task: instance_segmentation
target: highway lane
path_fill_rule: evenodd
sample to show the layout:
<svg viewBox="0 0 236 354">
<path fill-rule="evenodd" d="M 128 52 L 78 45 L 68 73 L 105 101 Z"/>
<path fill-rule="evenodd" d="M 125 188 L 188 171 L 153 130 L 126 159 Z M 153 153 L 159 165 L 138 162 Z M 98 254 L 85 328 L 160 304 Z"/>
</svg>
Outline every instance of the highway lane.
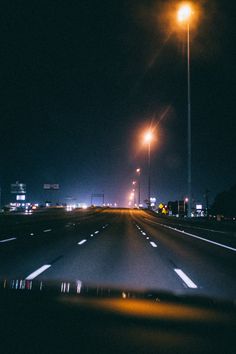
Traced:
<svg viewBox="0 0 236 354">
<path fill-rule="evenodd" d="M 74 217 L 73 221 L 65 218 L 61 220 L 55 220 L 42 229 L 42 225 L 35 225 L 34 235 L 3 243 L 0 243 L 0 278 L 16 279 L 77 280 L 95 285 L 143 289 L 158 289 L 190 294 L 201 294 L 213 297 L 236 298 L 236 253 L 232 250 L 202 240 L 180 232 L 163 226 L 163 220 L 153 216 L 143 211 L 112 209 L 93 214 L 83 219 L 80 215 Z M 23 225 L 20 233 L 25 233 Z M 229 247 L 235 246 L 233 240 Z M 193 232 L 198 236 L 195 230 L 187 230 Z M 168 227 L 168 221 L 164 222 Z"/>
<path fill-rule="evenodd" d="M 132 217 L 142 228 L 148 234 L 152 235 L 153 240 L 155 241 L 160 250 L 161 257 L 168 259 L 173 265 L 174 269 L 181 269 L 186 273 L 197 286 L 197 292 L 205 294 L 209 296 L 236 298 L 236 240 L 233 238 L 219 236 L 217 233 L 209 237 L 209 232 L 204 233 L 202 229 L 200 230 L 188 227 L 186 233 L 178 232 L 186 229 L 185 225 L 181 227 L 173 224 L 167 220 L 163 223 L 163 219 L 149 215 L 136 214 L 132 213 Z"/>
<path fill-rule="evenodd" d="M 49 219 L 45 225 L 45 219 L 35 222 L 25 224 L 27 225 L 22 224 L 20 228 L 18 228 L 16 233 L 2 236 L 0 238 L 2 240 L 7 240 L 11 238 L 10 236 L 15 235 L 14 240 L 8 242 L 0 243 L 0 278 L 24 278 L 24 273 L 27 272 L 30 267 L 35 266 L 42 260 L 46 258 L 53 260 L 58 258 L 58 254 L 62 254 L 75 243 L 77 242 L 78 238 L 82 238 L 84 234 L 105 223 L 104 216 L 100 212 L 94 213 L 82 213 L 78 212 L 72 216 L 63 215 L 58 219 L 54 217 Z"/>
</svg>

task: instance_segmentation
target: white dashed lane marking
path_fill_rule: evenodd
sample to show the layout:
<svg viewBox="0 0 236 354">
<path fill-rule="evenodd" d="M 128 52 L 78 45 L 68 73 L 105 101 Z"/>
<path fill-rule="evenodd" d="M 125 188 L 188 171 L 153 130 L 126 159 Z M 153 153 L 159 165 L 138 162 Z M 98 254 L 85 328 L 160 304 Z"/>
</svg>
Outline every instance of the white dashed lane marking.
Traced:
<svg viewBox="0 0 236 354">
<path fill-rule="evenodd" d="M 78 245 L 81 245 L 85 243 L 86 242 L 88 241 L 85 239 L 84 239 L 82 240 L 79 242 L 78 241 Z"/>
<path fill-rule="evenodd" d="M 26 280 L 32 280 L 42 273 L 46 270 L 52 266 L 47 264 L 39 268 L 35 271 L 26 277 Z"/>
<path fill-rule="evenodd" d="M 180 269 L 174 269 L 174 270 L 178 275 L 184 282 L 189 288 L 197 288 L 197 286 L 184 272 Z"/>
<path fill-rule="evenodd" d="M 16 237 L 13 237 L 11 238 L 0 240 L 1 243 L 3 243 L 11 241 L 16 240 Z"/>
<path fill-rule="evenodd" d="M 141 229 L 142 228 L 138 226 L 140 225 L 135 224 L 137 228 L 141 233 L 143 236 L 146 236 L 146 240 L 148 240 L 151 238 L 147 236 L 146 232 L 145 232 Z M 157 244 L 155 242 L 151 241 L 150 242 L 151 246 L 155 248 L 157 247 Z"/>
<path fill-rule="evenodd" d="M 154 242 L 152 241 L 149 243 L 153 246 L 152 247 L 156 248 L 157 246 L 158 245 Z"/>
</svg>

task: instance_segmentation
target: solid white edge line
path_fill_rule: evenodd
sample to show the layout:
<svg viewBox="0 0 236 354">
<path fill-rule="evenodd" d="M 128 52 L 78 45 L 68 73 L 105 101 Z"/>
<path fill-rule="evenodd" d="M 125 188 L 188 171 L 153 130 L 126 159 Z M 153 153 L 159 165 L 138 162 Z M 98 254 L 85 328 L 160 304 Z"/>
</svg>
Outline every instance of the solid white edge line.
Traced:
<svg viewBox="0 0 236 354">
<path fill-rule="evenodd" d="M 0 241 L 2 243 L 11 241 L 16 240 L 16 237 L 12 237 L 12 238 L 1 240 Z"/>
<path fill-rule="evenodd" d="M 46 265 L 48 264 L 44 265 L 29 275 L 24 279 L 28 280 L 32 280 L 38 276 L 39 275 L 46 270 L 52 266 L 50 265 Z"/>
<path fill-rule="evenodd" d="M 198 288 L 196 284 L 180 269 L 174 269 L 174 270 L 178 275 L 184 282 L 189 288 Z"/>
<path fill-rule="evenodd" d="M 157 247 L 156 243 L 152 241 L 149 243 L 153 246 L 151 247 L 155 247 L 153 248 Z"/>
<path fill-rule="evenodd" d="M 201 237 L 184 231 L 176 228 L 174 228 L 164 224 L 158 223 L 154 221 L 150 220 L 146 218 L 144 218 L 150 222 L 154 223 L 159 225 L 170 229 L 183 234 L 186 235 L 199 239 L 206 242 L 211 243 L 218 246 L 231 250 L 235 252 L 236 252 L 236 248 L 231 247 L 214 241 L 207 239 Z"/>
<path fill-rule="evenodd" d="M 214 233 L 227 234 L 228 232 L 226 231 L 222 231 L 210 229 L 203 228 L 195 226 L 194 227 L 186 225 L 185 227 L 190 228 L 198 229 L 200 230 L 214 232 Z"/>
<path fill-rule="evenodd" d="M 225 234 L 230 233 L 226 231 L 223 231 L 211 229 L 204 228 L 195 226 L 186 225 L 183 227 L 197 229 L 205 231 L 208 231 L 216 233 Z M 180 224 L 176 224 L 179 226 L 180 226 Z M 150 221 L 149 219 L 145 218 L 146 219 Z"/>
<path fill-rule="evenodd" d="M 83 240 L 79 242 L 78 241 L 78 245 L 80 245 L 84 244 L 87 240 L 85 239 Z"/>
</svg>

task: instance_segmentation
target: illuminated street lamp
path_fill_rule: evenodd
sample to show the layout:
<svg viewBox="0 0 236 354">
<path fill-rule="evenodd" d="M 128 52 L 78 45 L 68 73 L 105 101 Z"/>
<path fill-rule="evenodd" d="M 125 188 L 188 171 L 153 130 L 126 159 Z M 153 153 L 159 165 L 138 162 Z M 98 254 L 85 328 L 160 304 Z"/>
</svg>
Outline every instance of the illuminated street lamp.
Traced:
<svg viewBox="0 0 236 354">
<path fill-rule="evenodd" d="M 153 140 L 153 134 L 151 130 L 149 130 L 145 133 L 144 138 L 144 143 L 148 145 L 148 207 L 150 210 L 150 198 L 151 180 L 150 174 L 151 170 L 151 143 Z"/>
<path fill-rule="evenodd" d="M 179 6 L 179 8 L 177 12 L 177 19 L 180 24 L 182 24 L 186 25 L 187 33 L 187 87 L 188 91 L 187 95 L 188 117 L 188 217 L 191 217 L 191 207 L 192 203 L 191 190 L 191 178 L 192 180 L 191 173 L 191 102 L 190 79 L 190 21 L 193 14 L 192 6 L 188 3 L 184 3 Z"/>
<path fill-rule="evenodd" d="M 190 5 L 187 3 L 181 5 L 180 6 L 177 13 L 177 17 L 178 21 L 183 23 L 184 22 L 189 23 L 190 18 L 193 12 Z"/>
<path fill-rule="evenodd" d="M 186 209 L 186 205 L 189 201 L 189 198 L 185 197 L 187 198 L 184 198 L 184 216 L 185 214 Z"/>
<path fill-rule="evenodd" d="M 134 208 L 136 204 L 135 192 L 136 192 L 135 188 L 136 184 L 136 181 L 132 181 L 133 190 L 132 188 L 133 196 L 133 198 Z"/>
<path fill-rule="evenodd" d="M 140 180 L 141 170 L 142 169 L 138 168 L 137 167 L 136 172 L 138 175 L 138 208 L 140 205 Z"/>
</svg>

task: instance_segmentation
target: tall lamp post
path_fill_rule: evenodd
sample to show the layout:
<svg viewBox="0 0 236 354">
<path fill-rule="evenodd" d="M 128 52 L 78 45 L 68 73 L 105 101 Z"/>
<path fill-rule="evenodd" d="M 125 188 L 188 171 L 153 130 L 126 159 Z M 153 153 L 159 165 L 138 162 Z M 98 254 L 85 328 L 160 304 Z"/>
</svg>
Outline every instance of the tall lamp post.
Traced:
<svg viewBox="0 0 236 354">
<path fill-rule="evenodd" d="M 191 99 L 190 76 L 190 20 L 193 13 L 191 6 L 188 4 L 184 4 L 179 7 L 177 14 L 177 18 L 179 23 L 186 24 L 187 34 L 187 103 L 188 111 L 187 109 L 188 115 L 188 217 L 191 217 L 192 195 L 191 187 L 192 182 L 191 169 Z"/>
<path fill-rule="evenodd" d="M 141 191 L 140 182 L 141 184 L 140 180 L 141 170 L 142 169 L 138 168 L 137 167 L 136 172 L 138 175 L 138 207 L 140 207 L 140 200 L 141 198 L 140 193 L 141 195 Z"/>
<path fill-rule="evenodd" d="M 147 144 L 148 148 L 148 209 L 150 209 L 150 201 L 151 183 L 151 175 L 150 177 L 151 171 L 151 143 L 153 139 L 153 134 L 151 130 L 150 130 L 145 133 L 144 140 L 145 144 Z"/>
</svg>

